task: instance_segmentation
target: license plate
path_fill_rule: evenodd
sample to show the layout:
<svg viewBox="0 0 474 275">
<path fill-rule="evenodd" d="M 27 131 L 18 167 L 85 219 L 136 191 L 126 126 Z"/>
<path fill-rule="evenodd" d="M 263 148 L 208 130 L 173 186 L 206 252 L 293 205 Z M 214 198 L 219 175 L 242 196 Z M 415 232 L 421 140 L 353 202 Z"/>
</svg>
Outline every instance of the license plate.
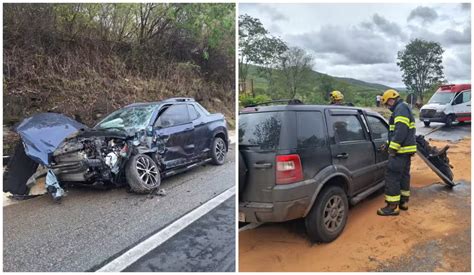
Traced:
<svg viewBox="0 0 474 275">
<path fill-rule="evenodd" d="M 245 213 L 241 212 L 239 212 L 239 222 L 245 222 Z"/>
<path fill-rule="evenodd" d="M 425 122 L 429 122 L 431 120 L 427 119 L 422 120 Z"/>
</svg>

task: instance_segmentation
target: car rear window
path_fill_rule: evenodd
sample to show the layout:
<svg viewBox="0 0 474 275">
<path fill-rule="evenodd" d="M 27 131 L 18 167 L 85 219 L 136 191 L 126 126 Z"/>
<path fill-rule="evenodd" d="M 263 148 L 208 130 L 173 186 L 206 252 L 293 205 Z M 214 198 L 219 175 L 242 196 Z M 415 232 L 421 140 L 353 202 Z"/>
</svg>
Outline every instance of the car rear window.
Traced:
<svg viewBox="0 0 474 275">
<path fill-rule="evenodd" d="M 276 149 L 279 143 L 282 124 L 282 112 L 257 112 L 255 113 L 239 114 L 239 145 L 246 146 L 255 146 L 261 149 Z"/>
</svg>

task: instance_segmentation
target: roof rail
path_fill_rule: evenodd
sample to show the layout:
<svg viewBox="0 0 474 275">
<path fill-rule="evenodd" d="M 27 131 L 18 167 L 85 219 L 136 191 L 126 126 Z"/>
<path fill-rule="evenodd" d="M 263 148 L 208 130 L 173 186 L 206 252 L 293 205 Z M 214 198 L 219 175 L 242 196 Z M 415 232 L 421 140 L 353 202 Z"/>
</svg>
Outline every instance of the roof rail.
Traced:
<svg viewBox="0 0 474 275">
<path fill-rule="evenodd" d="M 268 105 L 278 103 L 285 103 L 289 105 L 300 105 L 304 104 L 301 100 L 297 99 L 283 99 L 279 100 L 274 100 L 260 103 L 247 105 L 243 107 L 255 107 L 263 105 Z"/>
<path fill-rule="evenodd" d="M 186 102 L 190 101 L 194 102 L 195 101 L 194 98 L 178 97 L 174 97 L 176 98 L 169 98 L 162 101 L 163 102 Z"/>
</svg>

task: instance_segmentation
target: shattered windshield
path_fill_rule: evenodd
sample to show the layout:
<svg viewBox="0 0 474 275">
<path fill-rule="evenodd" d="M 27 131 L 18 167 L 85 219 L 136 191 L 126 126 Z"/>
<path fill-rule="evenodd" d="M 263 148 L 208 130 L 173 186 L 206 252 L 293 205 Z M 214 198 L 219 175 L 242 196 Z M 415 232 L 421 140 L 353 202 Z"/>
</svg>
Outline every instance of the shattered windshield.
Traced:
<svg viewBox="0 0 474 275">
<path fill-rule="evenodd" d="M 443 105 L 450 103 L 453 98 L 455 94 L 456 93 L 448 92 L 436 92 L 429 101 L 428 103 L 437 103 Z"/>
<path fill-rule="evenodd" d="M 116 111 L 109 115 L 94 127 L 96 129 L 109 129 L 116 128 L 125 130 L 131 132 L 145 128 L 148 124 L 154 111 L 155 107 L 154 105 L 147 105 L 143 106 L 137 106 L 120 109 Z"/>
</svg>

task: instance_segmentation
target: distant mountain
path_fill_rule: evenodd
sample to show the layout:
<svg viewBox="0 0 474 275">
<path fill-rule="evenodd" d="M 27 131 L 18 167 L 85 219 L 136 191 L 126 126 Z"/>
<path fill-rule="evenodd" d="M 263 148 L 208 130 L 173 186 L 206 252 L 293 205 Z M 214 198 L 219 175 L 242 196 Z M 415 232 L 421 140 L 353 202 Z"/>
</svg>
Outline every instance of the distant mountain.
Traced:
<svg viewBox="0 0 474 275">
<path fill-rule="evenodd" d="M 322 73 L 321 72 L 313 71 L 314 76 L 313 81 L 317 83 L 320 81 L 322 77 L 326 76 L 332 79 L 335 87 L 344 87 L 349 89 L 349 90 L 377 92 L 382 92 L 390 88 L 390 87 L 382 84 L 366 82 L 358 79 L 343 77 L 337 77 Z M 260 88 L 266 88 L 267 84 L 267 80 L 263 78 L 259 75 L 257 69 L 259 67 L 251 65 L 248 72 L 248 79 L 253 79 L 255 87 Z"/>
<path fill-rule="evenodd" d="M 370 87 L 374 89 L 385 90 L 392 88 L 382 84 L 372 83 L 359 80 L 351 78 L 339 77 L 334 77 L 332 78 L 347 82 L 348 83 L 361 86 L 365 86 Z"/>
</svg>

